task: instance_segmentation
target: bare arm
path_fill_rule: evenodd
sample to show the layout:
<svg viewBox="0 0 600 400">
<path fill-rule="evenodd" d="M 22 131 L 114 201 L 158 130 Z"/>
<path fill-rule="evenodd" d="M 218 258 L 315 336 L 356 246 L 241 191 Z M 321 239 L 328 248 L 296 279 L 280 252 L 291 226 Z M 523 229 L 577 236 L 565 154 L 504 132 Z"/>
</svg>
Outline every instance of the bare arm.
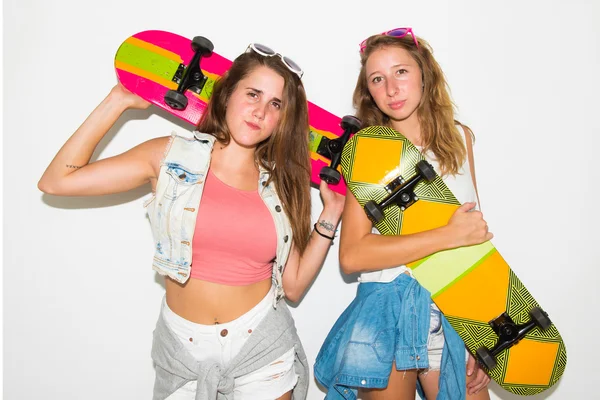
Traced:
<svg viewBox="0 0 600 400">
<path fill-rule="evenodd" d="M 63 196 L 84 196 L 101 195 L 126 191 L 148 182 L 157 175 L 157 169 L 168 138 L 154 139 L 141 144 L 120 155 L 89 163 L 91 157 L 98 144 L 125 110 L 129 108 L 148 108 L 148 103 L 117 85 L 112 90 L 61 148 L 45 171 L 38 184 L 38 188 L 45 193 Z"/>
<path fill-rule="evenodd" d="M 413 234 L 394 236 L 379 235 L 371 233 L 372 225 L 361 206 L 353 195 L 349 193 L 346 200 L 342 217 L 343 221 L 341 232 L 340 253 L 340 262 L 342 269 L 345 273 L 351 273 L 386 269 L 409 263 L 443 250 L 480 243 L 490 239 L 493 235 L 487 231 L 487 225 L 479 211 L 472 210 L 476 203 L 466 203 L 457 209 L 446 226 Z"/>
<path fill-rule="evenodd" d="M 286 296 L 291 302 L 298 302 L 301 298 L 320 270 L 331 245 L 331 240 L 323 237 L 313 230 L 310 235 L 309 242 L 302 256 L 293 245 L 288 259 L 283 276 L 283 285 Z M 317 229 L 325 235 L 333 237 L 340 219 L 345 199 L 343 196 L 330 190 L 323 180 L 320 185 L 320 189 L 324 204 L 323 210 L 319 217 L 317 224 Z"/>
<path fill-rule="evenodd" d="M 475 171 L 474 165 L 473 142 L 473 133 L 470 128 L 464 125 L 461 125 L 465 133 L 467 153 L 468 157 L 471 175 L 474 186 L 476 193 L 480 210 L 481 208 L 481 203 L 479 197 L 477 186 Z"/>
</svg>

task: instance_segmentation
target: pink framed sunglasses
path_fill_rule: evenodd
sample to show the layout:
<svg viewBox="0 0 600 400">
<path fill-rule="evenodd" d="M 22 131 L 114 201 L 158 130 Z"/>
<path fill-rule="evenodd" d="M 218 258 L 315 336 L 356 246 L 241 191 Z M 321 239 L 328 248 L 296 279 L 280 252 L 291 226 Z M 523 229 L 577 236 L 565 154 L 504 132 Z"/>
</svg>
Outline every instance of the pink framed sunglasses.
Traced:
<svg viewBox="0 0 600 400">
<path fill-rule="evenodd" d="M 404 28 L 396 28 L 382 33 L 379 35 L 391 36 L 400 38 L 404 37 L 409 34 L 412 36 L 414 43 L 418 50 L 418 42 L 411 27 L 406 27 Z M 360 52 L 362 53 L 366 47 L 367 38 L 360 43 Z"/>
</svg>

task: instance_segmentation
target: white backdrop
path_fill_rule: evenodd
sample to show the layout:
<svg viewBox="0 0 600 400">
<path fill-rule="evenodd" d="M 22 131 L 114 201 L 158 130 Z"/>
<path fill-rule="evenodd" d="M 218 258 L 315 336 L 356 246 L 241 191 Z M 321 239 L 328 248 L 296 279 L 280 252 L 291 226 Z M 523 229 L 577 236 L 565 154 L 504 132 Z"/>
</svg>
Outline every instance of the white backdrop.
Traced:
<svg viewBox="0 0 600 400">
<path fill-rule="evenodd" d="M 561 382 L 538 399 L 596 398 L 598 362 L 597 317 L 600 258 L 596 250 L 600 220 L 593 202 L 598 193 L 593 161 L 600 131 L 597 123 L 600 61 L 599 50 L 599 3 L 585 0 L 480 2 L 475 0 L 431 1 L 315 1 L 193 1 L 119 0 L 87 1 L 5 0 L 4 5 L 4 389 L 5 399 L 150 399 L 154 375 L 150 354 L 152 333 L 164 291 L 162 280 L 151 271 L 152 241 L 141 198 L 149 191 L 148 186 L 125 194 L 95 198 L 60 198 L 41 194 L 35 184 L 60 146 L 116 83 L 112 57 L 123 39 L 139 31 L 158 28 L 190 37 L 201 35 L 211 38 L 218 53 L 232 60 L 252 41 L 264 43 L 296 60 L 305 70 L 304 82 L 310 100 L 340 116 L 352 113 L 351 97 L 359 68 L 358 43 L 371 34 L 408 25 L 431 43 L 451 85 L 460 120 L 470 125 L 476 134 L 475 157 L 482 207 L 499 250 L 556 323 L 567 345 L 568 366 Z M 336 241 L 315 284 L 293 312 L 311 364 L 331 325 L 354 296 L 356 280 L 339 272 Z M 175 130 L 186 135 L 187 126 L 152 107 L 149 111 L 127 113 L 101 143 L 96 158 L 117 154 L 143 141 Z M 491 383 L 492 399 L 517 399 Z M 313 189 L 313 219 L 317 218 L 322 206 L 317 191 Z M 312 380 L 308 399 L 321 399 L 325 395 Z"/>
</svg>

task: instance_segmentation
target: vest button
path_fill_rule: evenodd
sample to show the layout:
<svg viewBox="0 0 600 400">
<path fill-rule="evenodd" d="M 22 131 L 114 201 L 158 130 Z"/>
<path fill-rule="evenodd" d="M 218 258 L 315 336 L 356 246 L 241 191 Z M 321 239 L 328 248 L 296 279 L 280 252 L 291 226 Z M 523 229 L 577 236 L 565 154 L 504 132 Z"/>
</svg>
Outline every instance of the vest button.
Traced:
<svg viewBox="0 0 600 400">
<path fill-rule="evenodd" d="M 277 212 L 281 212 L 281 208 L 278 204 L 275 208 L 275 209 Z"/>
<path fill-rule="evenodd" d="M 285 243 L 287 243 L 289 238 L 287 234 L 283 239 Z"/>
<path fill-rule="evenodd" d="M 227 329 L 223 329 L 220 333 L 220 334 L 222 337 L 226 337 L 228 333 L 228 330 Z"/>
</svg>

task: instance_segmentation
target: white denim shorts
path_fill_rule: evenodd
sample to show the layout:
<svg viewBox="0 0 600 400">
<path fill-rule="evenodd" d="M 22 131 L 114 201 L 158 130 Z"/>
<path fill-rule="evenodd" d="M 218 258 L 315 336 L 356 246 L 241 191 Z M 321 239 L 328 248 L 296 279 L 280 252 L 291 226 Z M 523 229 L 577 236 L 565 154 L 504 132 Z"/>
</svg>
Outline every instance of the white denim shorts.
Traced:
<svg viewBox="0 0 600 400">
<path fill-rule="evenodd" d="M 199 361 L 214 361 L 224 367 L 236 356 L 252 333 L 267 314 L 273 303 L 274 293 L 271 289 L 268 294 L 254 307 L 249 311 L 235 320 L 225 323 L 210 325 L 197 324 L 187 320 L 174 313 L 168 306 L 164 298 L 162 308 L 164 320 L 194 357 Z M 234 384 L 234 396 L 236 400 L 273 400 L 292 390 L 297 383 L 298 377 L 294 369 L 295 350 L 292 348 L 278 359 L 267 365 L 253 372 L 235 379 Z M 170 396 L 167 400 L 182 400 L 187 399 L 194 400 L 197 382 L 193 381 L 186 384 Z"/>
<path fill-rule="evenodd" d="M 445 342 L 440 312 L 439 308 L 432 302 L 430 312 L 430 329 L 428 337 L 427 349 L 429 362 L 429 368 L 420 372 L 425 373 L 429 371 L 439 371 L 441 367 L 441 359 Z M 468 359 L 469 353 L 465 348 L 465 364 Z"/>
</svg>

